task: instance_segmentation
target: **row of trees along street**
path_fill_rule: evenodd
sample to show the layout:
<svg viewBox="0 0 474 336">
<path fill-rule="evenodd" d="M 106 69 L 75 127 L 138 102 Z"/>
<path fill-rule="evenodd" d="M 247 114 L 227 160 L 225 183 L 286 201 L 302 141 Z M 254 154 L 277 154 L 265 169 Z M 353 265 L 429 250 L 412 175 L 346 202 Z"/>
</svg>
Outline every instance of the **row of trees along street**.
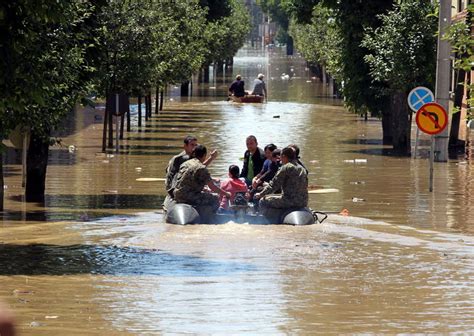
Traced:
<svg viewBox="0 0 474 336">
<path fill-rule="evenodd" d="M 168 84 L 185 83 L 193 74 L 210 64 L 229 61 L 243 44 L 250 27 L 250 18 L 243 4 L 237 0 L 161 0 L 139 1 L 92 0 L 88 1 L 76 0 L 53 1 L 45 0 L 18 0 L 0 2 L 1 63 L 0 68 L 0 136 L 4 139 L 15 127 L 31 133 L 27 156 L 27 167 L 25 197 L 26 201 L 42 201 L 44 197 L 49 146 L 56 141 L 50 137 L 78 102 L 88 103 L 87 97 L 93 93 L 102 98 L 112 93 L 124 93 L 130 96 L 145 97 L 151 102 L 151 92 L 157 92 Z M 0 150 L 0 210 L 3 210 L 3 195 L 4 189 L 2 159 Z"/>
<path fill-rule="evenodd" d="M 407 105 L 407 94 L 417 86 L 426 86 L 434 92 L 436 72 L 436 59 L 438 24 L 438 7 L 432 0 L 378 0 L 364 1 L 342 0 L 260 0 L 272 20 L 276 21 L 284 31 L 288 26 L 288 33 L 294 40 L 295 45 L 312 67 L 318 70 L 320 77 L 334 80 L 338 92 L 349 109 L 361 115 L 381 118 L 384 144 L 392 144 L 394 154 L 404 156 L 411 155 L 410 139 L 412 114 Z M 456 57 L 456 71 L 471 71 L 473 62 L 473 44 L 470 30 L 472 22 L 453 25 L 447 35 Z M 453 117 L 450 144 L 456 144 L 458 134 L 452 131 L 466 126 L 460 124 L 460 119 Z M 468 8 L 472 21 L 473 4 Z M 459 93 L 462 98 L 462 88 Z"/>
</svg>

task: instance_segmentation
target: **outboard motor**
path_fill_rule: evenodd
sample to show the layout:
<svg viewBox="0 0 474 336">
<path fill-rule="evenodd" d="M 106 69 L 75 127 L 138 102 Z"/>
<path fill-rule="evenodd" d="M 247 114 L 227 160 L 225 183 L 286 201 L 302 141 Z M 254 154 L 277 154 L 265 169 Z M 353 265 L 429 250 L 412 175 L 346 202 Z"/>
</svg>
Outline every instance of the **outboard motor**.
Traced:
<svg viewBox="0 0 474 336">
<path fill-rule="evenodd" d="M 308 225 L 313 224 L 315 223 L 315 219 L 312 213 L 307 209 L 302 208 L 304 209 L 300 209 L 292 211 L 287 213 L 282 216 L 282 223 L 284 224 L 297 225 Z"/>
<path fill-rule="evenodd" d="M 200 222 L 200 217 L 198 212 L 195 208 L 188 204 L 176 203 L 166 213 L 166 222 L 172 224 L 182 224 L 180 225 L 189 224 L 196 224 Z"/>
</svg>

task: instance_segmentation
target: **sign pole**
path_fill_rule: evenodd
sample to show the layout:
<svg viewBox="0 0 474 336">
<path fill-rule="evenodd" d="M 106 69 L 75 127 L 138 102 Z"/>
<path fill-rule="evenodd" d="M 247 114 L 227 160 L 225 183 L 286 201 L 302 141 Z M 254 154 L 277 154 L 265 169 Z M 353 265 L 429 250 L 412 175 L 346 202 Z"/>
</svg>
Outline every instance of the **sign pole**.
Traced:
<svg viewBox="0 0 474 336">
<path fill-rule="evenodd" d="M 116 94 L 116 132 L 116 144 L 115 149 L 116 153 L 119 153 L 119 113 L 119 94 Z"/>
<path fill-rule="evenodd" d="M 419 129 L 426 133 L 431 135 L 430 161 L 429 182 L 429 191 L 432 192 L 433 190 L 433 177 L 435 154 L 435 149 L 436 145 L 435 140 L 435 135 L 441 133 L 447 127 L 448 121 L 448 115 L 445 109 L 440 105 L 436 103 L 427 103 L 420 107 L 416 114 L 416 119 L 415 119 Z"/>
<path fill-rule="evenodd" d="M 435 142 L 434 135 L 432 135 L 431 138 L 431 142 L 429 166 L 429 191 L 431 192 L 433 191 L 433 187 L 434 167 L 434 158 Z"/>
</svg>

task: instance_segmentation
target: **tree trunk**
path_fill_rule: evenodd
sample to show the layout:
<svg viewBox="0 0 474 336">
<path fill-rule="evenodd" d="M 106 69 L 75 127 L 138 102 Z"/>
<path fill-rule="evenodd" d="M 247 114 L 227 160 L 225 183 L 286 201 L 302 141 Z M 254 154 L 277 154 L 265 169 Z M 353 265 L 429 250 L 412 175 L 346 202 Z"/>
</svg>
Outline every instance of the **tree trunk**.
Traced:
<svg viewBox="0 0 474 336">
<path fill-rule="evenodd" d="M 202 83 L 203 81 L 203 69 L 201 69 L 203 68 L 199 69 L 198 74 L 198 84 Z"/>
<path fill-rule="evenodd" d="M 149 116 L 149 106 L 148 95 L 146 95 L 144 96 L 145 110 L 145 121 L 147 121 Z"/>
<path fill-rule="evenodd" d="M 120 116 L 121 120 L 120 127 L 120 135 L 119 139 L 123 140 L 124 134 L 124 125 L 125 117 L 125 113 Z"/>
<path fill-rule="evenodd" d="M 222 61 L 220 61 L 215 63 L 216 69 L 216 76 L 217 78 L 221 78 L 223 77 L 224 69 L 224 62 Z"/>
<path fill-rule="evenodd" d="M 141 127 L 142 125 L 142 117 L 141 100 L 141 95 L 139 95 L 138 98 L 138 127 Z"/>
<path fill-rule="evenodd" d="M 181 92 L 180 90 L 181 97 L 188 97 L 189 95 L 189 81 L 186 81 L 181 84 Z"/>
<path fill-rule="evenodd" d="M 114 137 L 113 130 L 114 132 L 113 121 L 113 113 L 110 109 L 108 112 L 108 148 L 112 148 L 114 147 L 113 143 Z"/>
<path fill-rule="evenodd" d="M 37 202 L 44 203 L 45 190 L 46 174 L 49 151 L 49 140 L 39 136 L 33 132 L 30 134 L 30 142 L 27 154 L 27 168 L 26 181 L 25 196 L 26 202 Z"/>
<path fill-rule="evenodd" d="M 104 152 L 105 154 L 107 143 L 107 133 L 108 121 L 109 117 L 108 116 L 109 112 L 109 108 L 107 103 L 106 101 L 105 107 L 103 121 L 103 131 L 102 148 L 102 152 Z"/>
<path fill-rule="evenodd" d="M 152 117 L 152 95 L 150 91 L 148 94 L 148 116 L 150 120 Z"/>
<path fill-rule="evenodd" d="M 209 71 L 209 65 L 207 64 L 205 64 L 202 69 L 203 73 L 203 81 L 201 82 L 205 83 L 209 83 L 210 76 Z"/>
<path fill-rule="evenodd" d="M 155 114 L 158 114 L 159 112 L 159 88 L 157 85 L 155 92 Z"/>
<path fill-rule="evenodd" d="M 130 132 L 131 130 L 131 120 L 130 109 L 128 109 L 127 113 L 126 111 L 127 115 L 127 132 Z"/>
<path fill-rule="evenodd" d="M 324 86 L 325 85 L 327 84 L 327 75 L 326 68 L 323 64 L 323 66 L 321 66 L 321 80 Z"/>
<path fill-rule="evenodd" d="M 293 39 L 290 35 L 287 40 L 286 51 L 287 56 L 289 56 L 293 55 L 294 47 Z"/>
<path fill-rule="evenodd" d="M 3 211 L 4 209 L 4 184 L 3 167 L 3 155 L 0 149 L 0 211 Z"/>
<path fill-rule="evenodd" d="M 162 88 L 160 92 L 160 108 L 159 108 L 161 112 L 163 110 L 164 98 L 164 88 Z"/>
<path fill-rule="evenodd" d="M 407 95 L 402 92 L 398 92 L 391 95 L 390 100 L 390 108 L 389 108 L 391 115 L 392 144 L 395 155 L 404 156 L 410 156 L 411 148 L 411 135 L 410 112 L 407 105 Z"/>
</svg>

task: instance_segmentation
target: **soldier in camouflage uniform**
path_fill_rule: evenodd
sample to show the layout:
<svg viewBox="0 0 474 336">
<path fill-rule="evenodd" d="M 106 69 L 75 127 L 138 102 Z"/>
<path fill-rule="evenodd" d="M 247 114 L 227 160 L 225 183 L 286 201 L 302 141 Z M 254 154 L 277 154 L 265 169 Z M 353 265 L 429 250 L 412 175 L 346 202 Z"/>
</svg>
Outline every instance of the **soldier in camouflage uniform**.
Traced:
<svg viewBox="0 0 474 336">
<path fill-rule="evenodd" d="M 166 170 L 166 176 L 165 187 L 168 192 L 172 187 L 173 182 L 174 178 L 178 172 L 181 165 L 185 162 L 190 159 L 192 152 L 197 145 L 197 137 L 187 135 L 184 139 L 184 147 L 182 152 L 175 156 L 169 161 L 168 166 Z"/>
<path fill-rule="evenodd" d="M 287 147 L 282 150 L 281 156 L 282 166 L 278 171 L 274 178 L 270 182 L 264 186 L 263 190 L 255 195 L 255 199 L 260 199 L 260 206 L 262 213 L 266 213 L 271 208 L 279 209 L 296 208 L 302 208 L 307 207 L 308 201 L 308 194 L 307 190 L 308 186 L 308 180 L 306 170 L 296 162 L 296 158 L 294 149 L 290 147 Z M 268 195 L 281 188 L 283 194 L 275 195 Z"/>
<path fill-rule="evenodd" d="M 218 201 L 219 199 L 218 195 L 211 193 L 203 192 L 203 188 L 207 185 L 211 190 L 220 194 L 230 197 L 230 193 L 227 192 L 216 186 L 213 182 L 210 174 L 203 162 L 206 157 L 207 151 L 206 147 L 202 145 L 198 145 L 194 149 L 191 159 L 183 163 L 180 167 L 174 182 L 174 186 L 171 190 L 175 201 L 179 203 L 184 203 L 196 206 L 212 206 L 213 210 L 217 210 L 219 205 Z"/>
<path fill-rule="evenodd" d="M 184 142 L 183 151 L 177 155 L 176 155 L 169 161 L 168 166 L 166 170 L 166 177 L 165 186 L 167 193 L 166 197 L 163 204 L 163 208 L 166 212 L 168 206 L 172 202 L 173 194 L 172 192 L 173 188 L 173 184 L 175 184 L 175 179 L 181 165 L 185 162 L 189 160 L 194 149 L 198 145 L 196 137 L 188 135 L 184 138 Z M 204 161 L 204 165 L 209 165 L 217 156 L 217 151 L 215 150 L 210 153 L 210 156 Z"/>
</svg>

